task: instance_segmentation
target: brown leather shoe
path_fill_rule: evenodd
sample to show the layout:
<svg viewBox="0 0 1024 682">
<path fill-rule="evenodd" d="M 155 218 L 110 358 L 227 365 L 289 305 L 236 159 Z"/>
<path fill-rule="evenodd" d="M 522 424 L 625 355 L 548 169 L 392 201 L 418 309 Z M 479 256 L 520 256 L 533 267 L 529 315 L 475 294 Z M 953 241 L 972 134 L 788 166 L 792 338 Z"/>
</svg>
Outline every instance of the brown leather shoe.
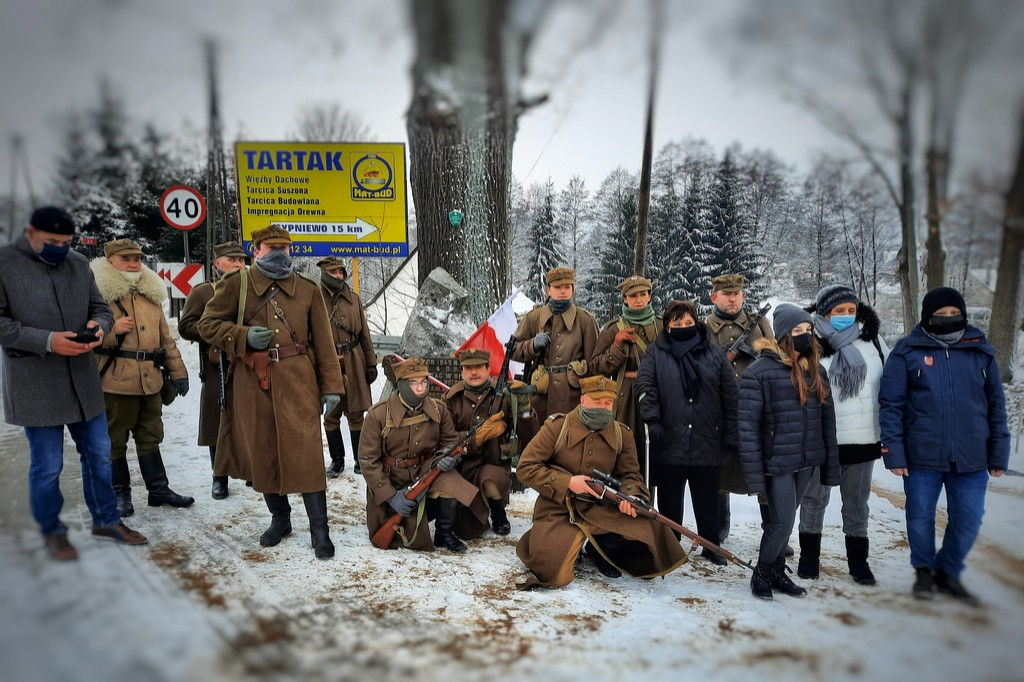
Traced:
<svg viewBox="0 0 1024 682">
<path fill-rule="evenodd" d="M 58 535 L 50 535 L 44 536 L 46 546 L 52 558 L 58 561 L 71 561 L 79 559 L 77 551 L 68 540 L 66 534 L 60 534 Z"/>
<path fill-rule="evenodd" d="M 98 539 L 105 540 L 113 540 L 120 543 L 132 545 L 139 545 L 148 543 L 147 538 L 140 533 L 129 528 L 122 522 L 110 527 L 102 527 L 93 525 L 92 530 L 92 535 Z"/>
</svg>

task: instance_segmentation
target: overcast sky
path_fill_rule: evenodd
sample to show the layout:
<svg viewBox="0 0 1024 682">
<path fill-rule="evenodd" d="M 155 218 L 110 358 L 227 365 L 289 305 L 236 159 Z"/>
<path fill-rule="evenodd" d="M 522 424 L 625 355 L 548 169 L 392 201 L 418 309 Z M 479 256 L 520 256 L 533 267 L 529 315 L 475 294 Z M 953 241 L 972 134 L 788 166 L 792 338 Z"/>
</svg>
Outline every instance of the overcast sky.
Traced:
<svg viewBox="0 0 1024 682">
<path fill-rule="evenodd" d="M 188 123 L 204 131 L 207 106 L 202 48 L 205 36 L 216 36 L 220 45 L 220 78 L 225 139 L 280 140 L 293 128 L 298 109 L 314 101 L 337 101 L 363 118 L 380 140 L 406 142 L 404 113 L 410 100 L 411 35 L 407 28 L 406 1 L 363 3 L 333 0 L 175 0 L 34 0 L 20 3 L 9 0 L 0 5 L 0 125 L 4 153 L 0 155 L 0 194 L 10 187 L 9 139 L 14 132 L 23 136 L 32 162 L 32 179 L 37 193 L 44 190 L 59 146 L 58 121 L 69 109 L 95 106 L 99 77 L 107 77 L 136 121 L 152 120 L 176 132 Z M 646 2 L 615 3 L 614 25 L 595 36 L 582 35 L 587 16 L 602 3 L 579 1 L 556 3 L 532 50 L 525 94 L 550 93 L 551 101 L 523 116 L 514 151 L 514 175 L 528 183 L 552 177 L 560 188 L 572 174 L 581 174 L 592 189 L 617 165 L 636 170 L 640 164 L 646 78 Z M 748 147 L 771 148 L 789 162 L 804 165 L 817 150 L 849 151 L 809 116 L 785 101 L 777 85 L 749 68 L 740 76 L 731 69 L 739 52 L 728 35 L 729 20 L 746 4 L 738 0 L 713 4 L 671 0 L 656 118 L 655 148 L 687 136 L 704 137 L 719 150 L 736 139 Z M 1005 87 L 993 74 L 984 73 L 974 81 L 964 111 L 964 145 L 1001 170 L 1012 160 L 1014 110 L 1020 91 Z"/>
</svg>

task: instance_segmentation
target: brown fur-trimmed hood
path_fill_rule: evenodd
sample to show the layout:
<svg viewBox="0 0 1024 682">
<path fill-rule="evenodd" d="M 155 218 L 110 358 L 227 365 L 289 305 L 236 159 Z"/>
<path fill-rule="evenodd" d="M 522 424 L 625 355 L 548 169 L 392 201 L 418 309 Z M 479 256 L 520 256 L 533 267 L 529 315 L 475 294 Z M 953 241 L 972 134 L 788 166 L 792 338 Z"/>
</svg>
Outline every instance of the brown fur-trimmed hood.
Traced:
<svg viewBox="0 0 1024 682">
<path fill-rule="evenodd" d="M 98 257 L 91 261 L 90 266 L 94 274 L 98 288 L 104 300 L 108 303 L 118 300 L 130 294 L 133 286 L 110 263 L 105 257 Z M 166 287 L 154 271 L 143 265 L 140 279 L 137 286 L 137 292 L 159 306 L 167 296 Z"/>
<path fill-rule="evenodd" d="M 758 352 L 758 357 L 768 357 L 787 367 L 792 367 L 792 363 L 788 356 L 783 352 L 775 340 L 762 338 L 755 341 L 753 345 L 754 350 Z M 805 370 L 809 370 L 809 363 L 807 358 L 801 357 L 799 360 L 800 366 Z"/>
</svg>

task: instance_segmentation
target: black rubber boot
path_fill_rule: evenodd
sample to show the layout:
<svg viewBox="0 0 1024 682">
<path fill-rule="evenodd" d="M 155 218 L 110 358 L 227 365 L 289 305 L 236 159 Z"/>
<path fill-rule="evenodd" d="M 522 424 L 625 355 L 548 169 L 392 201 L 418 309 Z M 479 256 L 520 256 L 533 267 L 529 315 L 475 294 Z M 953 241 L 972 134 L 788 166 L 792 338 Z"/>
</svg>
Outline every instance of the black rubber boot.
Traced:
<svg viewBox="0 0 1024 682">
<path fill-rule="evenodd" d="M 130 473 L 126 456 L 120 458 L 111 460 L 111 474 L 113 490 L 114 490 L 117 502 L 117 507 L 121 518 L 126 518 L 134 515 L 134 508 L 131 497 Z"/>
<path fill-rule="evenodd" d="M 856 583 L 864 585 L 875 585 L 876 581 L 867 561 L 869 550 L 869 541 L 867 537 L 859 537 L 845 536 L 849 571 Z"/>
<path fill-rule="evenodd" d="M 194 497 L 180 495 L 172 491 L 169 487 L 166 473 L 159 448 L 151 453 L 144 455 L 139 455 L 139 466 L 149 494 L 148 499 L 149 506 L 156 506 L 168 505 L 179 508 L 191 506 L 194 502 Z"/>
<path fill-rule="evenodd" d="M 343 439 L 340 430 L 327 430 L 326 435 L 331 463 L 326 472 L 327 477 L 332 478 L 337 478 L 344 469 L 344 465 L 345 449 Z"/>
<path fill-rule="evenodd" d="M 303 493 L 302 497 L 309 521 L 310 527 L 311 542 L 316 558 L 321 559 L 327 559 L 335 556 L 335 548 L 329 536 L 326 495 L 326 490 L 312 493 Z"/>
<path fill-rule="evenodd" d="M 819 577 L 820 565 L 820 547 L 822 536 L 820 533 L 799 533 L 800 555 L 797 571 L 797 575 L 803 579 L 816 579 Z"/>
<path fill-rule="evenodd" d="M 789 596 L 798 597 L 804 597 L 807 593 L 806 589 L 797 585 L 786 575 L 787 569 L 784 556 L 776 561 L 774 566 L 771 581 L 771 588 Z"/>
<path fill-rule="evenodd" d="M 936 572 L 935 581 L 937 593 L 948 594 L 956 599 L 972 606 L 980 606 L 980 600 L 974 595 L 966 590 L 958 579 L 953 578 L 940 569 Z"/>
<path fill-rule="evenodd" d="M 353 453 L 354 463 L 353 472 L 358 475 L 361 475 L 361 470 L 359 460 L 359 448 L 361 432 L 362 431 L 357 430 L 353 431 L 350 431 L 350 436 Z"/>
<path fill-rule="evenodd" d="M 584 550 L 585 555 L 594 565 L 602 575 L 612 579 L 620 578 L 622 574 L 619 570 L 606 559 L 588 542 Z"/>
<path fill-rule="evenodd" d="M 261 536 L 259 540 L 261 546 L 268 547 L 275 546 L 280 543 L 281 539 L 292 532 L 290 517 L 291 508 L 286 495 L 279 495 L 272 493 L 264 493 L 265 502 L 272 515 L 272 520 L 270 526 Z"/>
<path fill-rule="evenodd" d="M 914 598 L 932 600 L 936 592 L 936 587 L 934 575 L 930 567 L 924 566 L 919 566 L 915 568 L 915 574 L 916 578 L 912 588 Z"/>
<path fill-rule="evenodd" d="M 228 497 L 228 476 L 219 476 L 213 475 L 212 480 L 211 495 L 213 499 L 224 499 Z M 209 446 L 211 462 L 211 467 L 215 466 L 216 446 Z"/>
<path fill-rule="evenodd" d="M 510 523 L 506 514 L 506 503 L 500 499 L 489 500 L 489 505 L 491 513 L 491 525 L 494 532 L 499 535 L 508 535 L 511 529 Z"/>
<path fill-rule="evenodd" d="M 459 503 L 455 498 L 438 498 L 436 502 L 437 514 L 435 522 L 435 530 L 433 542 L 436 547 L 442 547 L 456 553 L 462 553 L 468 549 L 467 545 L 454 534 L 453 526 Z"/>
<path fill-rule="evenodd" d="M 759 563 L 755 567 L 752 575 L 750 584 L 752 593 L 757 598 L 768 601 L 773 601 L 773 595 L 771 583 L 771 579 L 774 569 L 771 565 Z"/>
</svg>

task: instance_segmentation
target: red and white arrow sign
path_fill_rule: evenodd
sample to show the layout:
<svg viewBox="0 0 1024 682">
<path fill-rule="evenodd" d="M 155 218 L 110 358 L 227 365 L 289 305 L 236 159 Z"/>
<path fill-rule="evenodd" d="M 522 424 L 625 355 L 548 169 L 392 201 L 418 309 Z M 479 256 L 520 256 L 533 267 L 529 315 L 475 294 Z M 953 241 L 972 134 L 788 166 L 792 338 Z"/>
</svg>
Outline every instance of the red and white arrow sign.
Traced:
<svg viewBox="0 0 1024 682">
<path fill-rule="evenodd" d="M 172 298 L 186 298 L 194 286 L 204 281 L 204 275 L 201 264 L 167 263 L 157 263 L 157 273 L 170 290 Z"/>
</svg>

